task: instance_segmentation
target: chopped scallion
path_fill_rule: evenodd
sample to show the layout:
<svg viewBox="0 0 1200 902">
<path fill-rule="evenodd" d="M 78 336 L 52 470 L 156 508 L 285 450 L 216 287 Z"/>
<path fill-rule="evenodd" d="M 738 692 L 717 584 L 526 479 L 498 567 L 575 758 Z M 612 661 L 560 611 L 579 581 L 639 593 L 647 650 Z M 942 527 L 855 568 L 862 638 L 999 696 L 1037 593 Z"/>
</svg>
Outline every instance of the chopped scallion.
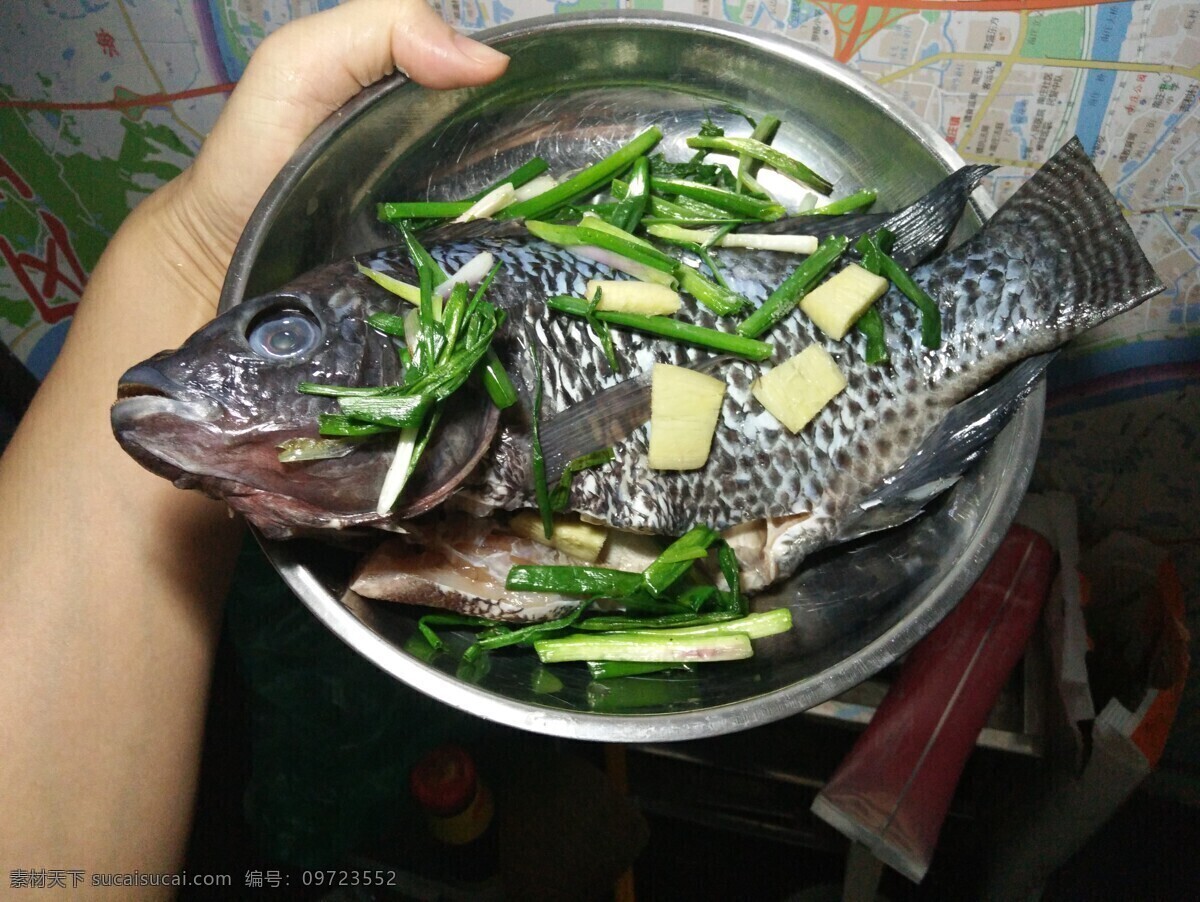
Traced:
<svg viewBox="0 0 1200 902">
<path fill-rule="evenodd" d="M 793 311 L 799 301 L 829 270 L 845 251 L 848 245 L 848 239 L 842 236 L 833 236 L 821 243 L 817 250 L 795 269 L 755 312 L 737 327 L 737 332 L 743 336 L 756 337 L 771 328 Z"/>
<path fill-rule="evenodd" d="M 565 511 L 570 503 L 570 490 L 573 477 L 581 471 L 603 465 L 615 459 L 615 454 L 611 448 L 605 448 L 581 456 L 570 461 L 565 467 L 558 484 L 551 493 L 550 500 L 551 506 L 554 511 Z"/>
<path fill-rule="evenodd" d="M 600 681 L 629 676 L 642 675 L 666 671 L 687 669 L 686 665 L 681 663 L 641 662 L 619 661 L 589 661 L 587 665 L 589 673 L 594 680 Z"/>
<path fill-rule="evenodd" d="M 852 194 L 819 207 L 815 207 L 809 210 L 805 211 L 803 215 L 820 215 L 824 216 L 841 215 L 867 207 L 875 202 L 877 195 L 876 191 L 869 189 L 863 189 Z"/>
<path fill-rule="evenodd" d="M 539 640 L 533 645 L 542 663 L 555 663 L 571 661 L 708 662 L 736 660 L 752 657 L 753 652 L 750 639 L 744 633 L 696 637 L 674 637 L 648 633 L 644 634 L 615 633 L 611 634 L 577 634 L 560 638 Z"/>
<path fill-rule="evenodd" d="M 371 269 L 356 262 L 357 269 L 360 273 L 390 292 L 413 304 L 419 303 L 420 297 L 420 288 L 391 276 Z"/>
<path fill-rule="evenodd" d="M 617 234 L 599 227 L 603 220 L 597 220 L 597 226 L 581 225 L 573 226 L 537 221 L 527 221 L 526 226 L 532 234 L 543 240 L 556 245 L 569 248 L 591 246 L 602 248 L 662 272 L 670 274 L 674 272 L 677 261 L 648 243 L 627 234 Z"/>
<path fill-rule="evenodd" d="M 392 428 L 358 421 L 344 415 L 332 414 L 320 414 L 318 420 L 318 433 L 327 436 L 341 436 L 356 437 L 378 435 L 394 431 Z"/>
<path fill-rule="evenodd" d="M 878 233 L 861 235 L 855 247 L 863 256 L 863 267 L 876 274 L 885 277 L 897 287 L 920 310 L 922 343 L 926 348 L 935 349 L 941 347 L 941 315 L 936 303 L 912 278 L 906 270 L 888 256 L 886 249 L 890 249 L 891 234 L 882 228 Z"/>
<path fill-rule="evenodd" d="M 503 213 L 504 217 L 535 219 L 594 191 L 626 168 L 635 160 L 643 155 L 661 139 L 662 131 L 656 126 L 652 126 L 613 153 L 544 193 L 509 207 Z"/>
<path fill-rule="evenodd" d="M 515 388 L 499 357 L 493 349 L 489 347 L 485 359 L 482 370 L 483 381 L 490 398 L 497 408 L 505 409 L 515 404 L 518 398 Z"/>
<path fill-rule="evenodd" d="M 596 311 L 593 315 L 598 319 L 613 325 L 733 354 L 755 360 L 764 360 L 770 357 L 774 351 L 773 345 L 739 335 L 702 327 L 661 316 L 650 316 L 610 311 Z M 586 317 L 588 301 L 578 298 L 563 296 L 555 296 L 547 299 L 548 306 L 559 312 L 582 317 Z"/>
<path fill-rule="evenodd" d="M 649 164 L 646 156 L 641 156 L 634 162 L 628 189 L 609 218 L 609 222 L 626 232 L 632 232 L 636 229 L 648 206 L 650 187 Z"/>
<path fill-rule="evenodd" d="M 873 304 L 858 320 L 855 325 L 865 336 L 867 341 L 865 356 L 866 362 L 873 365 L 884 362 L 889 359 L 885 338 L 883 318 Z"/>
<path fill-rule="evenodd" d="M 720 188 L 680 179 L 653 178 L 652 188 L 657 192 L 689 198 L 734 214 L 762 221 L 771 221 L 781 218 L 786 212 L 783 206 L 773 201 L 763 200 Z"/>
<path fill-rule="evenodd" d="M 659 597 L 692 567 L 695 560 L 705 557 L 709 546 L 719 538 L 719 533 L 705 526 L 701 525 L 695 527 L 671 544 L 663 553 L 642 572 L 647 590 L 655 597 Z"/>
<path fill-rule="evenodd" d="M 464 213 L 471 207 L 473 202 L 469 201 L 435 201 L 389 202 L 377 204 L 377 215 L 379 220 L 395 224 L 404 221 L 415 219 L 435 219 L 456 217 Z"/>
<path fill-rule="evenodd" d="M 380 311 L 370 315 L 367 320 L 368 325 L 386 334 L 394 337 L 403 338 L 405 334 L 404 318 L 395 314 Z"/>
<path fill-rule="evenodd" d="M 739 183 L 752 193 L 760 193 L 762 189 L 754 176 L 761 161 L 743 152 L 738 155 L 738 163 L 737 176 Z M 767 145 L 772 141 L 782 121 L 776 116 L 768 114 L 753 126 L 751 138 Z"/>
<path fill-rule="evenodd" d="M 345 396 L 339 398 L 338 403 L 343 414 L 357 420 L 378 425 L 399 428 L 419 425 L 435 399 L 427 394 L 373 397 Z"/>
<path fill-rule="evenodd" d="M 517 591 L 549 592 L 558 594 L 617 599 L 625 598 L 643 587 L 642 574 L 608 568 L 574 565 L 517 565 L 510 569 L 506 582 L 506 588 Z"/>
<path fill-rule="evenodd" d="M 518 189 L 540 176 L 548 170 L 549 166 L 546 160 L 540 157 L 534 157 L 508 175 L 498 180 L 469 198 L 468 202 L 476 202 L 504 184 L 511 184 L 514 189 Z"/>
<path fill-rule="evenodd" d="M 682 290 L 696 298 L 699 302 L 719 315 L 727 315 L 737 312 L 750 303 L 746 298 L 726 287 L 709 280 L 682 261 L 676 269 L 676 276 Z M 717 274 L 710 259 L 710 269 Z M 698 253 L 702 250 L 697 246 Z M 702 258 L 707 255 L 701 254 Z"/>
<path fill-rule="evenodd" d="M 771 168 L 826 195 L 832 191 L 832 184 L 805 165 L 774 147 L 752 138 L 720 137 L 697 136 L 686 140 L 689 147 L 747 156 L 760 161 Z"/>
</svg>

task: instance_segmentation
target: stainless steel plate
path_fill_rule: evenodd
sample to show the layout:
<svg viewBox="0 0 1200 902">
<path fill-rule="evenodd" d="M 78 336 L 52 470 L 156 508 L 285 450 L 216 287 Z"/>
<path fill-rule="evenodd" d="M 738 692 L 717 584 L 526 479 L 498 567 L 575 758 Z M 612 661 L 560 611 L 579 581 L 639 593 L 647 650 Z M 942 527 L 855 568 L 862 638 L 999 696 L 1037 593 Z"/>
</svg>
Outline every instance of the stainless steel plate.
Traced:
<svg viewBox="0 0 1200 902">
<path fill-rule="evenodd" d="M 320 127 L 270 188 L 242 238 L 223 291 L 222 310 L 322 263 L 395 241 L 373 216 L 378 200 L 464 196 L 537 153 L 561 172 L 594 160 L 652 122 L 664 128 L 666 148 L 678 150 L 706 116 L 730 125 L 743 123 L 733 107 L 754 116 L 773 112 L 785 122 L 778 143 L 835 180 L 835 197 L 868 185 L 879 189 L 878 209 L 894 209 L 913 200 L 963 163 L 936 133 L 893 99 L 836 63 L 788 40 L 679 14 L 618 12 L 529 20 L 481 35 L 513 57 L 508 73 L 496 85 L 451 92 L 431 92 L 397 77 L 368 89 Z M 821 554 L 767 600 L 792 606 L 797 626 L 790 635 L 760 642 L 756 658 L 712 667 L 685 678 L 630 677 L 609 685 L 592 685 L 581 667 L 542 668 L 532 655 L 495 655 L 478 667 L 462 670 L 453 656 L 429 657 L 415 631 L 415 611 L 360 599 L 345 591 L 352 557 L 309 542 L 265 543 L 267 553 L 302 601 L 351 647 L 397 678 L 453 706 L 517 727 L 565 737 L 633 742 L 665 741 L 721 734 L 772 721 L 828 700 L 892 662 L 932 628 L 974 582 L 1010 523 L 1029 480 L 1040 434 L 1043 394 L 1039 388 L 997 440 L 990 454 L 921 519 L 903 528 Z M 972 232 L 991 208 L 981 196 L 962 229 Z"/>
</svg>

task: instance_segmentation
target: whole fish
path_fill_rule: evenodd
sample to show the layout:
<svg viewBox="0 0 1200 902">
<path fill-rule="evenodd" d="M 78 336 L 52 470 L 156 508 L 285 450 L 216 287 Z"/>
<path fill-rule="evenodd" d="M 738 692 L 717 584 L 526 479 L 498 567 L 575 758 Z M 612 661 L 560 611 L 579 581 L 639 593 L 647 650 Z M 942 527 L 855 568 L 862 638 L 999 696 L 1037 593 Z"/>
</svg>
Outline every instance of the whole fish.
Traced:
<svg viewBox="0 0 1200 902">
<path fill-rule="evenodd" d="M 574 478 L 569 507 L 584 518 L 633 532 L 676 536 L 699 522 L 723 530 L 737 551 L 748 588 L 762 587 L 792 572 L 816 548 L 908 519 L 979 450 L 978 431 L 964 424 L 1009 410 L 1044 367 L 1044 359 L 1025 364 L 1006 389 L 952 427 L 955 408 L 1015 363 L 1057 348 L 1074 336 L 1154 295 L 1163 288 L 1077 139 L 1072 141 L 1027 181 L 974 238 L 913 271 L 943 312 L 943 344 L 937 351 L 921 347 L 918 312 L 895 288 L 876 303 L 885 321 L 889 363 L 867 365 L 864 338 L 853 331 L 843 342 L 830 342 L 797 310 L 766 335 L 778 363 L 815 341 L 827 347 L 849 384 L 802 432 L 793 435 L 753 400 L 749 386 L 765 365 L 736 362 L 719 369 L 728 387 L 708 464 L 696 471 L 670 472 L 647 467 L 648 430 L 637 428 L 615 446 L 615 460 Z M 615 352 L 626 371 L 613 374 L 597 338 L 582 321 L 553 313 L 543 303 L 548 295 L 582 294 L 587 279 L 612 277 L 608 268 L 527 236 L 430 242 L 427 249 L 449 273 L 483 250 L 501 265 L 487 296 L 507 316 L 493 343 L 519 390 L 522 402 L 500 417 L 481 391 L 458 393 L 395 511 L 382 519 L 373 510 L 395 440 L 370 441 L 341 459 L 279 464 L 276 447 L 287 438 L 313 434 L 317 413 L 334 411 L 333 400 L 296 392 L 299 381 L 375 386 L 399 380 L 393 341 L 364 324 L 372 311 L 397 309 L 398 300 L 358 273 L 354 261 L 331 264 L 222 315 L 176 350 L 158 355 L 124 374 L 112 417 L 117 440 L 143 464 L 178 483 L 225 499 L 271 538 L 369 525 L 406 531 L 406 522 L 440 505 L 482 517 L 533 506 L 530 433 L 535 351 L 541 360 L 542 416 L 549 429 L 563 411 L 588 410 L 608 388 L 661 362 L 697 367 L 712 353 L 660 339 L 613 329 Z M 890 219 L 907 264 L 931 251 L 948 236 L 981 171 L 962 170 L 918 204 Z M 796 265 L 788 254 L 724 250 L 719 257 L 732 288 L 759 305 Z M 405 249 L 393 248 L 360 257 L 358 263 L 415 282 Z M 717 328 L 719 318 L 699 306 L 677 318 Z M 944 450 L 922 446 L 934 434 L 954 439 Z M 858 231 L 880 225 L 860 220 Z M 852 221 L 838 224 L 853 236 Z"/>
</svg>

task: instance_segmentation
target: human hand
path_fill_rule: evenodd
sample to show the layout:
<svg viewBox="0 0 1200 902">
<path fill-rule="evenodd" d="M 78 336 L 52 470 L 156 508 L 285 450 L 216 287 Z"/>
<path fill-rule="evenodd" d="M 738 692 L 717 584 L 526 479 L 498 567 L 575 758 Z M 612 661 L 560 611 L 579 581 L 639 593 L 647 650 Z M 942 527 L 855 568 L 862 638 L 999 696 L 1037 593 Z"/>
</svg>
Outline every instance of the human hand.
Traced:
<svg viewBox="0 0 1200 902">
<path fill-rule="evenodd" d="M 0 630 L 0 719 L 6 726 L 0 767 L 0 845 L 13 861 L 71 860 L 110 873 L 177 871 L 186 842 L 219 615 L 242 532 L 223 506 L 142 470 L 114 441 L 108 414 L 120 372 L 165 347 L 174 347 L 213 316 L 235 243 L 267 186 L 313 128 L 365 86 L 400 67 L 431 88 L 483 83 L 504 71 L 507 58 L 453 33 L 422 0 L 355 0 L 342 6 L 286 25 L 261 45 L 192 167 L 141 203 L 123 223 L 92 273 L 62 351 L 0 460 L 0 573 L 4 573 L 4 628 Z M 124 886 L 112 897 L 131 898 Z"/>
<path fill-rule="evenodd" d="M 353 0 L 335 8 L 290 22 L 266 39 L 255 54 L 193 165 L 171 186 L 172 202 L 161 208 L 172 215 L 172 232 L 212 305 L 209 315 L 215 313 L 218 294 L 234 248 L 254 208 L 277 173 L 316 126 L 360 91 L 399 68 L 420 84 L 437 89 L 483 84 L 502 75 L 509 59 L 503 54 L 452 30 L 424 0 Z"/>
</svg>

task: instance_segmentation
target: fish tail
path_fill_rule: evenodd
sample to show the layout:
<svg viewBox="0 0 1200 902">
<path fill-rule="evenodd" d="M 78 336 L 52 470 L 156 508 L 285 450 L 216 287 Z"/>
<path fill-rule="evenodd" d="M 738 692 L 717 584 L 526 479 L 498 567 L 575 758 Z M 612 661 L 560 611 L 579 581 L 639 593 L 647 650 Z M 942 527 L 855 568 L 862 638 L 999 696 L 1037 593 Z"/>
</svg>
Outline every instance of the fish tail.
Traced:
<svg viewBox="0 0 1200 902">
<path fill-rule="evenodd" d="M 1164 289 L 1115 199 L 1076 137 L 1072 139 L 1023 184 L 972 239 L 928 266 L 928 285 L 933 296 L 952 300 L 943 310 L 943 329 L 949 341 L 958 345 L 957 352 L 980 351 L 996 366 L 1058 346 L 1099 323 L 1141 303 Z"/>
</svg>

